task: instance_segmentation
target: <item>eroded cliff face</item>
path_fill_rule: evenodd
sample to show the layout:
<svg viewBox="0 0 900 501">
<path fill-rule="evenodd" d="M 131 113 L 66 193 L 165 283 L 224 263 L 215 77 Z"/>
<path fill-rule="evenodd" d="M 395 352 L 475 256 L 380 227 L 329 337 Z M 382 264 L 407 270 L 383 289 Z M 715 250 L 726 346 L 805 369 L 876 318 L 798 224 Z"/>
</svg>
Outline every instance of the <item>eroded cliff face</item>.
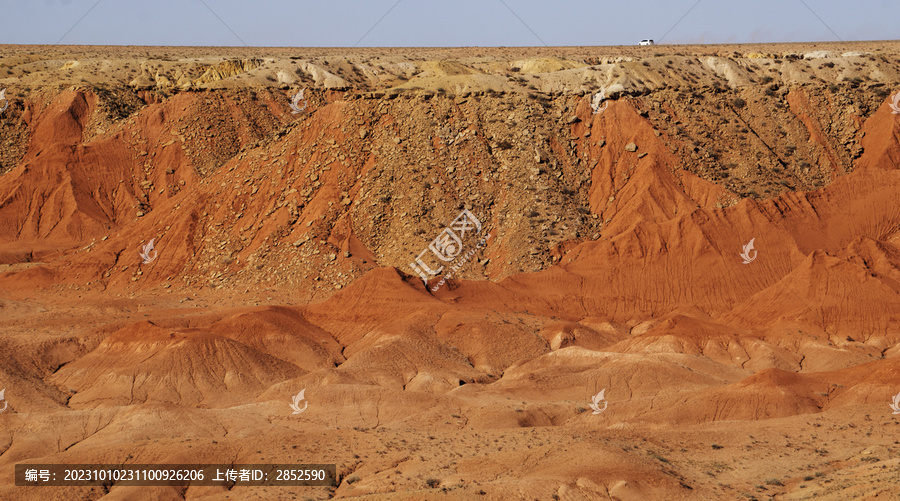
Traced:
<svg viewBox="0 0 900 501">
<path fill-rule="evenodd" d="M 248 59 L 208 66 L 163 61 L 158 65 L 154 93 L 132 81 L 130 87 L 80 86 L 11 91 L 12 108 L 4 114 L 4 158 L 2 230 L 9 265 L 39 249 L 66 251 L 89 245 L 79 260 L 102 283 L 127 283 L 137 275 L 115 271 L 136 258 L 136 248 L 152 238 L 169 256 L 167 267 L 136 285 L 151 285 L 164 278 L 203 283 L 252 282 L 265 278 L 295 284 L 318 277 L 325 288 L 344 285 L 376 265 L 402 268 L 465 207 L 493 232 L 493 246 L 456 276 L 464 278 L 498 278 L 545 269 L 578 243 L 614 237 L 643 219 L 659 223 L 698 209 L 731 207 L 743 199 L 766 200 L 795 191 L 817 190 L 853 170 L 863 151 L 863 125 L 885 101 L 898 64 L 887 55 L 852 54 L 813 59 L 660 55 L 634 61 L 589 65 L 587 60 L 541 58 L 506 62 L 488 61 L 393 63 L 393 78 L 409 81 L 386 91 L 355 89 L 342 77 L 342 90 L 308 73 L 310 61 Z M 308 83 L 307 108 L 300 116 L 289 113 L 290 90 L 236 85 L 243 76 L 264 82 L 286 64 L 296 65 L 294 87 Z M 347 77 L 360 74 L 366 63 L 323 58 L 318 62 Z M 590 107 L 592 84 L 609 98 L 598 115 Z M 201 74 L 182 92 L 175 83 L 192 72 Z M 884 123 L 876 133 L 896 135 L 895 127 Z M 879 81 L 860 82 L 857 74 L 880 76 Z M 96 60 L 74 66 L 87 74 Z M 219 81 L 222 89 L 195 88 Z M 889 160 L 894 152 L 884 149 L 877 156 Z"/>
<path fill-rule="evenodd" d="M 503 439 L 511 448 L 567 449 L 553 464 L 575 464 L 582 453 L 571 434 L 593 434 L 604 441 L 595 466 L 548 472 L 553 483 L 529 470 L 518 476 L 540 497 L 575 491 L 589 497 L 603 492 L 635 497 L 680 494 L 734 495 L 761 482 L 732 475 L 726 488 L 657 431 L 664 425 L 714 435 L 721 420 L 750 425 L 783 418 L 799 441 L 811 439 L 799 422 L 814 414 L 827 422 L 882 411 L 900 383 L 897 343 L 900 339 L 900 119 L 892 97 L 900 68 L 896 50 L 830 47 L 828 52 L 780 48 L 777 52 L 662 48 L 616 56 L 561 48 L 561 55 L 486 54 L 439 58 L 424 49 L 421 58 L 391 53 L 236 57 L 222 61 L 170 56 L 105 58 L 89 53 L 63 59 L 22 54 L 3 58 L 10 106 L 0 118 L 0 283 L 16 334 L 38 329 L 40 342 L 11 341 L 29 362 L 2 365 L 2 377 L 30 381 L 33 399 L 13 402 L 50 423 L 57 414 L 120 422 L 111 409 L 125 409 L 156 423 L 159 405 L 174 413 L 200 413 L 227 428 L 236 407 L 249 430 L 267 431 L 284 396 L 309 387 L 318 399 L 307 414 L 325 437 L 346 437 L 344 427 L 397 431 L 397 440 L 453 430 L 544 429 L 539 437 Z M 411 264 L 465 210 L 482 228 L 457 244 L 467 257 L 446 281 L 436 274 L 426 287 Z M 62 294 L 105 320 L 59 337 L 38 321 L 27 296 Z M 402 454 L 361 459 L 336 448 L 334 459 L 367 480 L 337 489 L 340 495 L 414 489 L 408 477 L 395 488 L 374 472 L 403 463 Z M 611 441 L 621 429 L 655 441 L 680 460 L 663 471 Z M 471 455 L 460 441 L 460 478 L 486 480 L 499 455 Z M 603 426 L 571 407 L 603 388 L 610 389 Z M 59 431 L 66 441 L 118 460 L 115 452 L 85 436 L 82 422 Z M 175 435 L 213 434 L 229 451 L 260 447 L 248 437 L 227 438 L 183 423 Z M 288 306 L 226 308 L 220 298 L 257 300 L 275 290 Z M 211 297 L 190 314 L 160 297 Z M 9 438 L 29 458 L 53 458 L 56 452 Z M 118 300 L 135 295 L 151 320 L 136 318 Z M 755 471 L 764 471 L 771 455 L 753 437 Z M 444 467 L 453 460 L 436 446 L 422 462 Z M 510 493 L 512 479 L 483 486 L 492 494 Z M 303 87 L 306 108 L 291 114 L 291 97 Z M 849 485 L 858 485 L 870 465 L 860 458 Z M 787 468 L 812 450 L 813 444 L 777 463 Z M 140 254 L 152 238 L 157 256 L 148 263 Z M 41 83 L 51 72 L 66 85 Z M 437 410 L 453 408 L 452 423 Z M 213 447 L 195 461 L 217 457 Z M 836 435 L 841 451 L 853 449 Z"/>
</svg>

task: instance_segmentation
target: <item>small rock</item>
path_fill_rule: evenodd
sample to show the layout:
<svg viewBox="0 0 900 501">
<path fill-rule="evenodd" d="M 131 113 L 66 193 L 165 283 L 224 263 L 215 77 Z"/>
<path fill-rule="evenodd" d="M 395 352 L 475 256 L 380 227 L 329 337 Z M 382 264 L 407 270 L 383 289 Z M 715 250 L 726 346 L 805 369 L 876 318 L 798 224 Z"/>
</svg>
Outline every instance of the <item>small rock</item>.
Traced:
<svg viewBox="0 0 900 501">
<path fill-rule="evenodd" d="M 637 147 L 635 143 L 631 142 L 632 143 L 628 143 L 625 147 L 625 150 L 629 152 L 635 152 L 637 149 Z"/>
</svg>

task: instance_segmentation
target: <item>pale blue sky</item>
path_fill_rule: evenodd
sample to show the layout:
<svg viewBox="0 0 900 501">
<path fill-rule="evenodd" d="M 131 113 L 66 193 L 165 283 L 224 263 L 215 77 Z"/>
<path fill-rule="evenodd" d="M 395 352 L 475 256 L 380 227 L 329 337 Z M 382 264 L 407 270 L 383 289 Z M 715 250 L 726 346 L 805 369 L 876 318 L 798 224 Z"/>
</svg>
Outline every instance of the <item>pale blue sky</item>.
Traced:
<svg viewBox="0 0 900 501">
<path fill-rule="evenodd" d="M 50 44 L 59 43 L 105 45 L 265 46 L 328 47 L 367 46 L 547 46 L 633 45 L 643 38 L 653 38 L 662 43 L 731 43 L 819 41 L 851 40 L 883 40 L 900 38 L 899 0 L 702 0 L 688 13 L 697 0 L 564 0 L 560 1 L 508 0 L 322 0 L 317 2 L 282 0 L 99 0 L 31 0 L 0 0 L 0 44 Z"/>
</svg>

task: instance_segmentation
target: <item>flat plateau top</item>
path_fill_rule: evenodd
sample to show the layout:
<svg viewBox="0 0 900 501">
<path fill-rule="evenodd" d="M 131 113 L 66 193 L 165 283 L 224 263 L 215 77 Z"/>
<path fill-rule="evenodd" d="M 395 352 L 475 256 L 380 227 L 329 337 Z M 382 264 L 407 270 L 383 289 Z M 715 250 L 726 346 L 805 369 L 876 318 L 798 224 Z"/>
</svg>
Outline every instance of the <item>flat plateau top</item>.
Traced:
<svg viewBox="0 0 900 501">
<path fill-rule="evenodd" d="M 210 56 L 229 57 L 279 57 L 378 56 L 425 57 L 435 59 L 482 57 L 511 58 L 527 57 L 627 56 L 633 57 L 650 56 L 655 54 L 676 55 L 728 55 L 758 52 L 763 53 L 807 52 L 820 50 L 837 51 L 874 51 L 890 53 L 900 53 L 900 42 L 892 40 L 879 41 L 825 42 L 731 44 L 691 44 L 687 45 L 663 44 L 648 46 L 638 46 L 641 37 L 636 37 L 634 45 L 615 46 L 515 47 L 244 47 L 237 46 L 225 47 L 206 46 L 194 47 L 172 46 L 96 46 L 74 45 L 0 45 L 0 57 L 32 53 L 48 56 L 74 54 L 85 56 L 138 57 L 167 54 L 171 56 L 192 57 Z"/>
</svg>

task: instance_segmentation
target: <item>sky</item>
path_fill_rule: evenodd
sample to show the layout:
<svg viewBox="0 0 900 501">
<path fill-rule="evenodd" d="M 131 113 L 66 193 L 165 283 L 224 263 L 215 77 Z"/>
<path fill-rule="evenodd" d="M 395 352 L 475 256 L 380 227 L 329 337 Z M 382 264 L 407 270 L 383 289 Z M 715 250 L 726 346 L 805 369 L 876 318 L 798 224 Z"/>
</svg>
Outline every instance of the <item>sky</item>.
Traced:
<svg viewBox="0 0 900 501">
<path fill-rule="evenodd" d="M 898 0 L 623 0 L 564 0 L 556 1 L 518 0 L 321 0 L 317 2 L 292 0 L 0 0 L 0 44 L 172 45 L 185 46 L 347 47 L 462 46 L 569 46 L 632 45 L 647 37 L 666 44 L 787 42 L 887 40 L 900 38 L 900 19 L 897 15 Z"/>
</svg>

